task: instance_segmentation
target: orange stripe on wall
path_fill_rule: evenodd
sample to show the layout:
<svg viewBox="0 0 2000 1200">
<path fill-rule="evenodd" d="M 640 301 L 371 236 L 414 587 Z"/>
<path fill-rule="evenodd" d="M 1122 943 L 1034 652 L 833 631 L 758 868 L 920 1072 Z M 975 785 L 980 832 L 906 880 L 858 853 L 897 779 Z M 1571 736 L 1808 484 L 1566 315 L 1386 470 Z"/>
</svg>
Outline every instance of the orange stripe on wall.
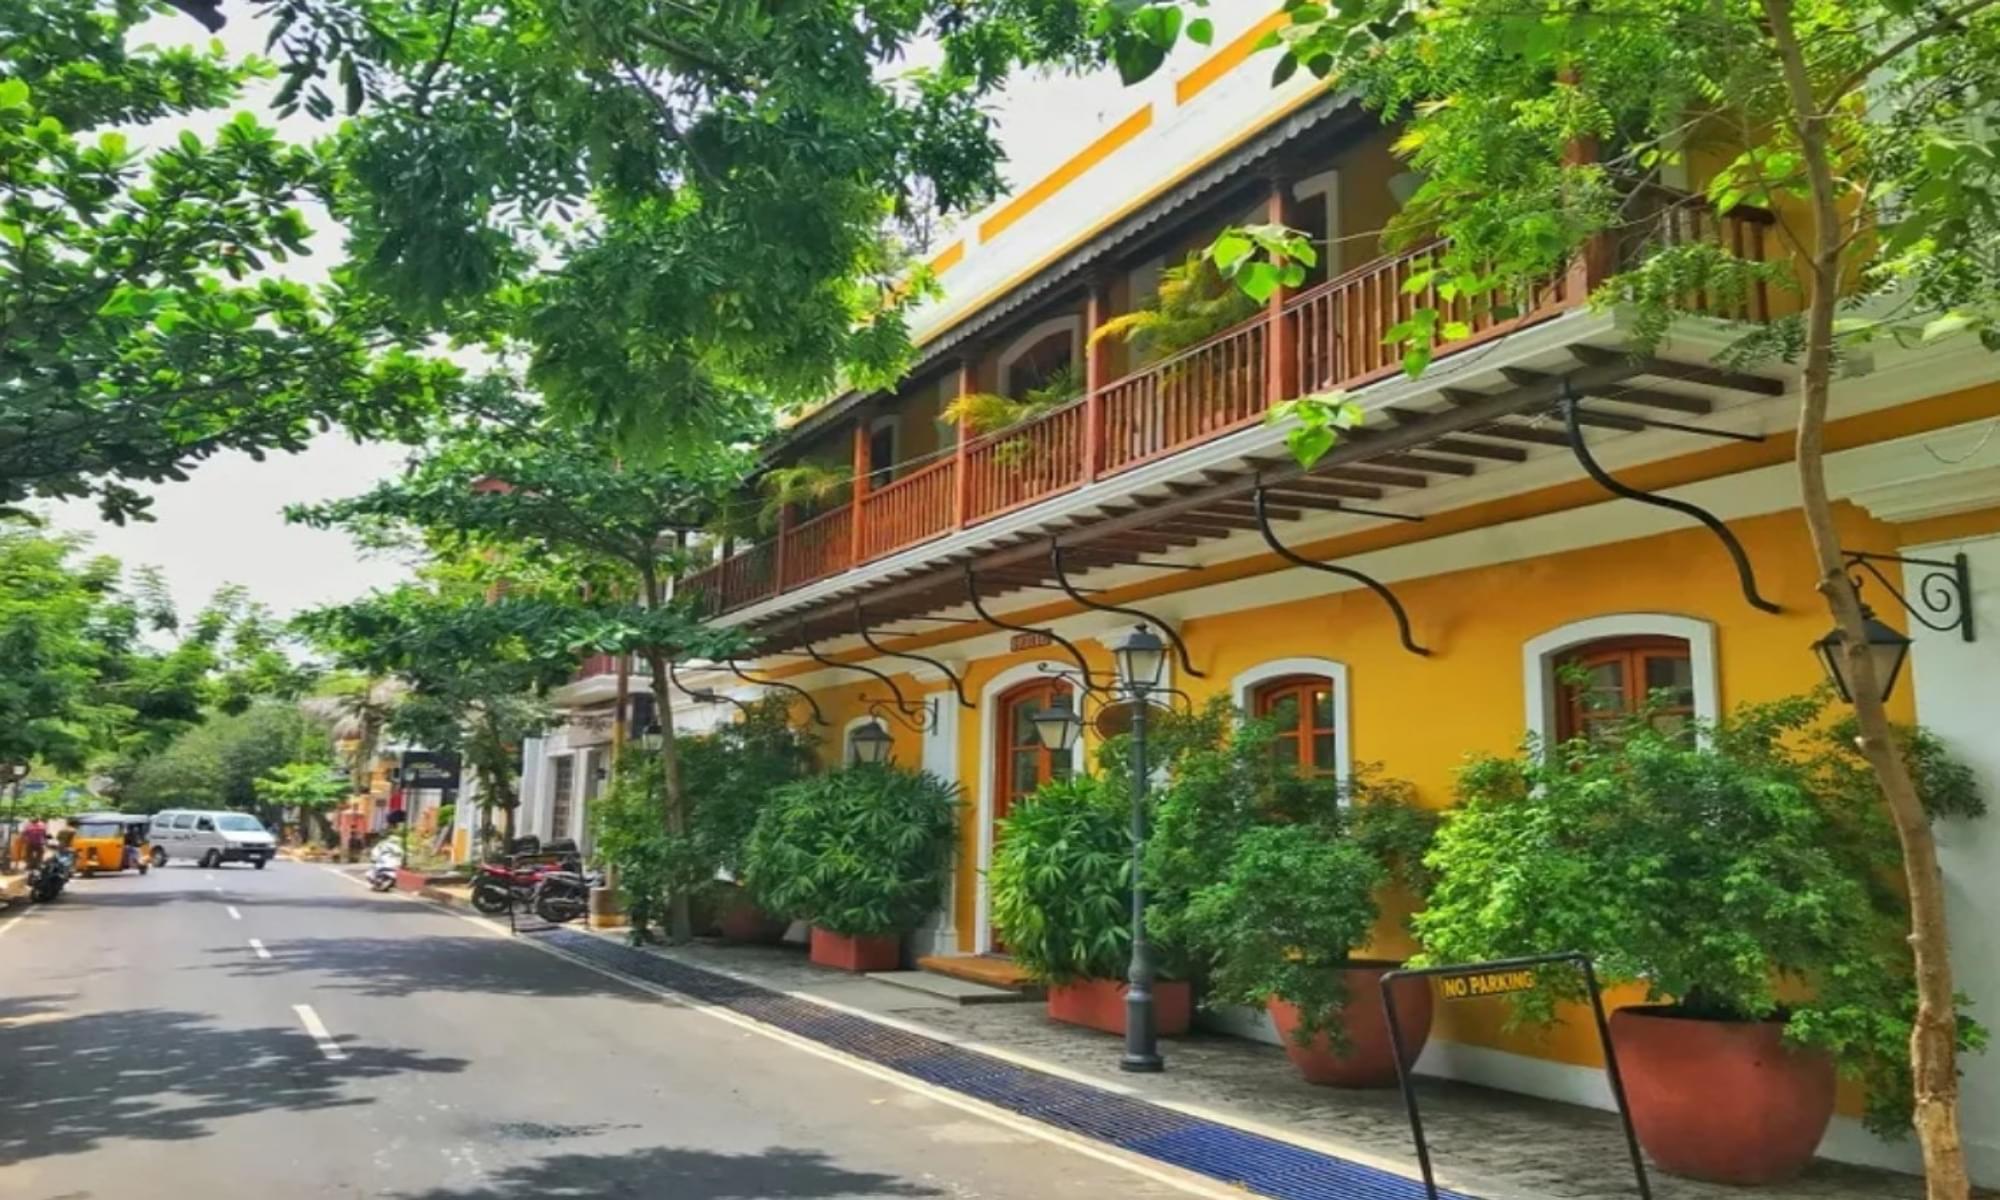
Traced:
<svg viewBox="0 0 2000 1200">
<path fill-rule="evenodd" d="M 981 242 L 992 240 L 1090 169 L 1148 129 L 1152 122 L 1152 107 L 1150 103 L 1139 109 L 1041 180 L 1012 200 L 979 227 Z"/>
<path fill-rule="evenodd" d="M 1177 81 L 1175 86 L 1177 103 L 1183 105 L 1245 61 L 1267 34 L 1288 24 L 1287 13 L 1279 12 L 1271 15 L 1242 35 L 1228 43 Z"/>
<path fill-rule="evenodd" d="M 929 261 L 928 266 L 933 275 L 941 275 L 963 260 L 965 253 L 965 246 L 962 240 L 952 244 Z"/>
</svg>

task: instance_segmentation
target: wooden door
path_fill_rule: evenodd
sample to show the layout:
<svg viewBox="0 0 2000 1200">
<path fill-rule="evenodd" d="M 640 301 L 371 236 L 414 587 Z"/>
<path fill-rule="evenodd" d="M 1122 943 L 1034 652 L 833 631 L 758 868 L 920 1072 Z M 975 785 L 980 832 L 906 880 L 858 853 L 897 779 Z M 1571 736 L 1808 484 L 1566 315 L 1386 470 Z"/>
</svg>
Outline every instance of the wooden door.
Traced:
<svg viewBox="0 0 2000 1200">
<path fill-rule="evenodd" d="M 1051 752 L 1041 742 L 1032 719 L 1034 713 L 1052 704 L 1057 697 L 1072 695 L 1069 686 L 1057 680 L 1038 680 L 1003 693 L 996 710 L 997 734 L 995 741 L 998 762 L 990 765 L 995 773 L 992 842 L 997 847 L 1001 824 L 1017 799 L 1031 793 L 1049 780 L 1067 778 L 1072 770 L 1071 754 Z M 1005 947 L 995 932 L 989 941 L 994 952 L 1004 952 Z"/>
</svg>

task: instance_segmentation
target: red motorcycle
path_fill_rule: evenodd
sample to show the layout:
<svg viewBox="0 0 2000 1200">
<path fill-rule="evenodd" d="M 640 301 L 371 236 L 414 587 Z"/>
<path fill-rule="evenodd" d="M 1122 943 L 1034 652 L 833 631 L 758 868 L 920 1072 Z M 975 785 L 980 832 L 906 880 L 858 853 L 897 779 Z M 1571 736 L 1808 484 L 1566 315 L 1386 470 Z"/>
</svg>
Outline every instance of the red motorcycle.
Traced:
<svg viewBox="0 0 2000 1200">
<path fill-rule="evenodd" d="M 471 902 L 477 911 L 489 915 L 503 915 L 513 908 L 533 910 L 538 889 L 549 875 L 581 871 L 581 865 L 572 843 L 551 843 L 547 848 L 519 851 L 506 860 L 484 862 L 479 865 L 472 884 Z"/>
</svg>

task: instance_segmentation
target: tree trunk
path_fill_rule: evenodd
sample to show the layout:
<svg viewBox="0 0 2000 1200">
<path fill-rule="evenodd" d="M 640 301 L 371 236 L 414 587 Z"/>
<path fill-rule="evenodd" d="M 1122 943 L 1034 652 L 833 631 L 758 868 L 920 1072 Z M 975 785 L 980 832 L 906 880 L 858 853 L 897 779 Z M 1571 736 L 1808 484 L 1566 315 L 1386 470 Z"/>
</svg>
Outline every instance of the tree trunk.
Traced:
<svg viewBox="0 0 2000 1200">
<path fill-rule="evenodd" d="M 1796 454 L 1803 511 L 1819 570 L 1819 588 L 1843 633 L 1846 668 L 1858 725 L 1857 745 L 1872 768 L 1900 840 L 1911 913 L 1911 936 L 1918 1006 L 1910 1047 L 1914 1086 L 1914 1124 L 1925 1162 L 1927 1200 L 1968 1200 L 1970 1184 L 1958 1122 L 1957 1023 L 1942 880 L 1932 830 L 1907 765 L 1894 738 L 1866 640 L 1859 599 L 1843 559 L 1825 474 L 1824 437 L 1835 347 L 1834 322 L 1842 277 L 1842 249 L 1845 238 L 1826 127 L 1792 20 L 1789 0 L 1762 0 L 1782 66 L 1810 189 L 1813 221 L 1802 395 Z"/>
<path fill-rule="evenodd" d="M 646 654 L 652 682 L 655 712 L 661 732 L 660 755 L 663 779 L 663 822 L 666 833 L 677 842 L 685 837 L 689 824 L 686 798 L 673 721 L 670 684 L 666 656 L 656 649 L 649 649 Z M 688 889 L 677 879 L 670 892 L 670 939 L 673 944 L 684 944 L 692 940 L 692 907 Z"/>
</svg>

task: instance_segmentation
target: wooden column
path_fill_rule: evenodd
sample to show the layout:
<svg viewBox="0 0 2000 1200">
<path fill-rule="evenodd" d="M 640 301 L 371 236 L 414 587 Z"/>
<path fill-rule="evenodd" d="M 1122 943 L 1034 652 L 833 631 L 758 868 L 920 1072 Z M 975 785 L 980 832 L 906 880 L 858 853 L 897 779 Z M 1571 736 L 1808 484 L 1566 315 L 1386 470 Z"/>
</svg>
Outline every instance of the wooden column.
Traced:
<svg viewBox="0 0 2000 1200">
<path fill-rule="evenodd" d="M 968 448 L 972 436 L 965 421 L 961 420 L 956 427 L 954 482 L 955 488 L 954 529 L 964 528 L 969 514 L 971 489 Z M 975 358 L 969 353 L 959 363 L 956 395 L 961 398 L 977 391 Z"/>
<path fill-rule="evenodd" d="M 1104 416 L 1101 393 L 1109 379 L 1108 364 L 1109 340 L 1090 342 L 1090 336 L 1110 318 L 1110 301 L 1108 285 L 1103 279 L 1094 279 L 1090 285 L 1085 310 L 1084 384 L 1085 394 L 1083 448 L 1083 477 L 1086 482 L 1097 480 L 1102 470 L 1104 461 Z"/>
<path fill-rule="evenodd" d="M 1265 341 L 1266 359 L 1266 407 L 1299 395 L 1298 360 L 1295 331 L 1286 317 L 1284 307 L 1292 295 L 1291 289 L 1279 286 L 1267 301 Z M 1293 225 L 1293 208 L 1290 182 L 1282 176 L 1272 175 L 1266 209 L 1268 223 L 1288 227 Z"/>
<path fill-rule="evenodd" d="M 863 502 L 870 490 L 869 429 L 872 411 L 865 407 L 857 411 L 853 436 L 853 457 L 851 495 L 851 536 L 849 564 L 860 563 L 864 557 L 864 525 Z"/>
<path fill-rule="evenodd" d="M 773 542 L 773 571 L 775 580 L 774 595 L 786 591 L 787 581 L 786 575 L 787 544 L 794 522 L 794 505 L 786 504 L 779 508 L 776 535 Z"/>
</svg>

